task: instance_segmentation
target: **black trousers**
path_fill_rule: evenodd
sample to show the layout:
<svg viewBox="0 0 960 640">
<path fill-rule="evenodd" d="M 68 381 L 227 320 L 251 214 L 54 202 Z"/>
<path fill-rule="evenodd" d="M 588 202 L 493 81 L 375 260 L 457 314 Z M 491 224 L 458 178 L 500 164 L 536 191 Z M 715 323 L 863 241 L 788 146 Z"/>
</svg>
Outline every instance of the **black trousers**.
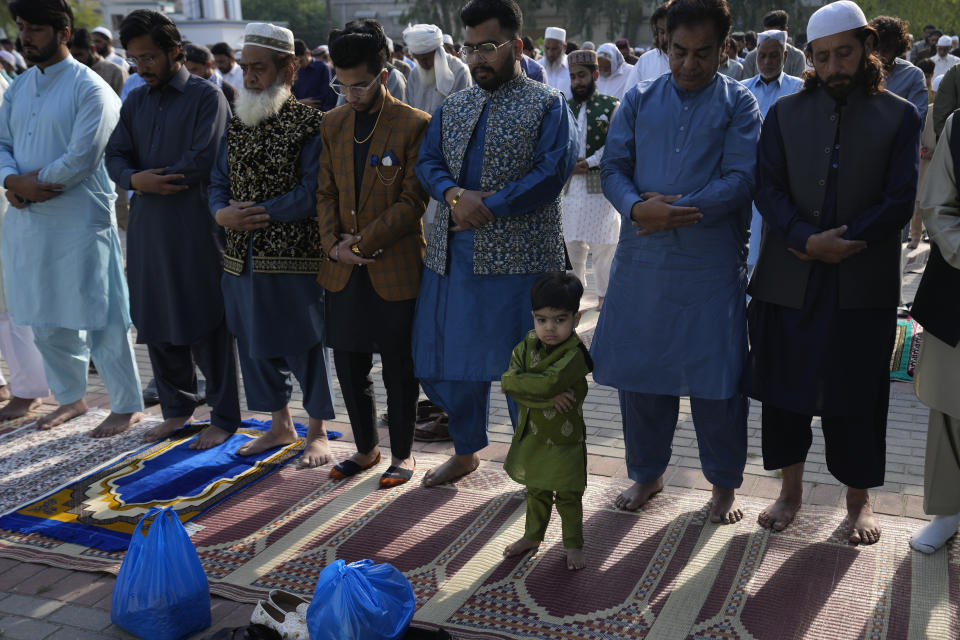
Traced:
<svg viewBox="0 0 960 640">
<path fill-rule="evenodd" d="M 151 343 L 147 345 L 164 419 L 190 416 L 199 404 L 198 387 L 196 368 L 200 369 L 206 380 L 206 402 L 211 408 L 211 424 L 231 433 L 235 432 L 241 423 L 238 389 L 237 359 L 235 338 L 228 332 L 225 320 L 202 340 L 190 345 L 175 345 L 167 343 Z"/>
<path fill-rule="evenodd" d="M 846 486 L 858 489 L 866 489 L 883 485 L 885 468 L 885 443 L 888 400 L 884 400 L 868 414 L 848 416 L 821 416 L 827 467 L 831 474 Z M 762 408 L 762 452 L 765 470 L 773 470 L 804 462 L 812 442 L 812 416 L 803 415 L 764 404 Z"/>
<path fill-rule="evenodd" d="M 409 349 L 381 352 L 382 376 L 387 396 L 387 409 L 391 452 L 396 458 L 403 459 L 410 457 L 415 426 L 419 386 L 414 374 L 412 353 Z M 370 374 L 373 363 L 373 353 L 343 351 L 334 349 L 334 359 L 338 380 L 351 425 L 358 452 L 366 454 L 379 444 L 377 425 L 376 404 L 372 378 Z"/>
</svg>

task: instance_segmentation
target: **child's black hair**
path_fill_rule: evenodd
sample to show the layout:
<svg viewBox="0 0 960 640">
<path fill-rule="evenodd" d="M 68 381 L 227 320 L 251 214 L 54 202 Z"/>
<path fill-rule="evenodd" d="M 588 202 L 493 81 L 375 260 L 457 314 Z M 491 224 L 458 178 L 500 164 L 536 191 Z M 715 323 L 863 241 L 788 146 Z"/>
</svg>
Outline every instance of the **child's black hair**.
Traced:
<svg viewBox="0 0 960 640">
<path fill-rule="evenodd" d="M 531 289 L 531 304 L 534 311 L 545 308 L 553 308 L 566 310 L 575 313 L 579 311 L 580 301 L 584 291 L 583 286 L 577 277 L 566 272 L 560 271 L 544 273 L 537 278 Z"/>
</svg>

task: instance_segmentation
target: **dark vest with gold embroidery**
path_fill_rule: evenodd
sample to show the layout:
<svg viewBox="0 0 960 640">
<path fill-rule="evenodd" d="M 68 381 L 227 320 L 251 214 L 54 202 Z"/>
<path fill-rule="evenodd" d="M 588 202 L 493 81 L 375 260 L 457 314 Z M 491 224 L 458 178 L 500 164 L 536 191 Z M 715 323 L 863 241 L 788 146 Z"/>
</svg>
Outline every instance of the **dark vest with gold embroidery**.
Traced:
<svg viewBox="0 0 960 640">
<path fill-rule="evenodd" d="M 585 157 L 589 158 L 604 146 L 614 112 L 619 104 L 619 100 L 611 96 L 595 93 L 586 104 L 587 111 L 586 115 L 587 125 L 586 150 Z M 583 104 L 572 99 L 567 102 L 575 119 L 579 117 L 579 112 Z"/>
<path fill-rule="evenodd" d="M 275 115 L 254 127 L 247 127 L 236 117 L 227 125 L 228 163 L 232 200 L 261 203 L 292 191 L 300 182 L 300 157 L 303 147 L 320 131 L 322 112 L 300 103 L 291 97 Z M 272 222 L 265 228 L 252 231 L 226 230 L 227 242 L 224 257 L 224 270 L 234 276 L 243 273 L 252 232 L 251 270 L 256 273 L 317 274 L 323 259 L 318 226 L 315 216 L 290 222 Z"/>
</svg>

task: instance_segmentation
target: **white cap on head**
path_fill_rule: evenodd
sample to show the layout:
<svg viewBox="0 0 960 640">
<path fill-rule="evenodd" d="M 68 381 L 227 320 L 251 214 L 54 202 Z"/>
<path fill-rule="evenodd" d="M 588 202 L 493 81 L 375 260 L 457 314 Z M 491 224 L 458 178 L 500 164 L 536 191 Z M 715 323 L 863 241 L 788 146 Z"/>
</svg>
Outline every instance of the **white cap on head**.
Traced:
<svg viewBox="0 0 960 640">
<path fill-rule="evenodd" d="M 956 44 L 960 43 L 960 36 L 956 35 L 951 36 L 951 38 L 952 44 Z"/>
<path fill-rule="evenodd" d="M 268 23 L 258 23 L 254 22 L 247 25 L 244 32 L 243 41 L 243 46 L 256 46 L 288 54 L 294 54 L 294 36 L 291 30 Z"/>
<path fill-rule="evenodd" d="M 775 40 L 783 47 L 785 47 L 787 40 L 787 32 L 779 30 L 767 30 L 757 35 L 757 44 L 759 44 L 766 40 Z"/>
<path fill-rule="evenodd" d="M 442 39 L 442 43 L 444 44 L 448 44 L 452 46 L 454 43 L 452 36 L 448 34 L 443 34 Z"/>
<path fill-rule="evenodd" d="M 430 53 L 441 47 L 443 43 L 443 35 L 441 29 L 435 25 L 429 24 L 417 24 L 406 27 L 403 32 L 403 39 L 412 54 L 421 55 Z"/>
<path fill-rule="evenodd" d="M 91 33 L 94 33 L 102 35 L 108 39 L 112 41 L 113 39 L 112 32 L 105 27 L 99 26 L 91 30 Z"/>
<path fill-rule="evenodd" d="M 951 37 L 947 35 L 942 35 L 937 42 L 937 47 L 950 47 L 953 41 Z"/>
<path fill-rule="evenodd" d="M 864 27 L 868 24 L 864 13 L 858 5 L 850 0 L 838 0 L 822 7 L 812 14 L 808 22 L 807 31 L 808 43 L 820 38 Z"/>
<path fill-rule="evenodd" d="M 558 40 L 562 42 L 566 42 L 566 30 L 562 28 L 554 27 L 548 27 L 545 31 L 544 39 L 551 39 Z"/>
</svg>

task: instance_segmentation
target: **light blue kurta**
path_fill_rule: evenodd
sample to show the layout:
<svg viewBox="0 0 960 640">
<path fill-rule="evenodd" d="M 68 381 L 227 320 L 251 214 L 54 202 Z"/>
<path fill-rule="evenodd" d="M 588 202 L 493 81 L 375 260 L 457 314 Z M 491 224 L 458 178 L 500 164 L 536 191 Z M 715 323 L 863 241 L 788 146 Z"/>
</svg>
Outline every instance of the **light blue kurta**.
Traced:
<svg viewBox="0 0 960 640">
<path fill-rule="evenodd" d="M 628 391 L 721 400 L 736 395 L 746 354 L 745 288 L 747 231 L 755 179 L 756 153 L 762 119 L 755 98 L 741 83 L 719 74 L 697 93 L 685 92 L 669 74 L 641 83 L 626 94 L 608 135 L 602 164 L 604 193 L 624 217 L 607 295 L 593 341 L 594 375 L 596 382 Z M 628 215 L 645 191 L 684 196 L 675 205 L 699 207 L 704 217 L 694 226 L 639 236 Z"/>
<path fill-rule="evenodd" d="M 799 78 L 781 72 L 779 77 L 767 83 L 763 82 L 759 74 L 742 82 L 742 84 L 750 90 L 757 99 L 762 118 L 766 118 L 768 111 L 779 98 L 799 91 L 803 85 L 803 81 Z M 762 217 L 753 205 L 750 229 L 749 247 L 747 262 L 750 272 L 758 259 L 762 232 Z"/>
<path fill-rule="evenodd" d="M 97 330 L 122 319 L 125 327 L 130 325 L 128 293 L 114 211 L 115 190 L 104 165 L 104 149 L 119 118 L 120 100 L 112 89 L 93 70 L 69 57 L 42 71 L 37 66 L 28 70 L 7 90 L 0 113 L 0 185 L 8 176 L 40 169 L 39 181 L 64 185 L 65 191 L 57 197 L 19 210 L 11 207 L 6 215 L 2 245 L 5 285 L 8 309 L 18 325 Z"/>
</svg>

